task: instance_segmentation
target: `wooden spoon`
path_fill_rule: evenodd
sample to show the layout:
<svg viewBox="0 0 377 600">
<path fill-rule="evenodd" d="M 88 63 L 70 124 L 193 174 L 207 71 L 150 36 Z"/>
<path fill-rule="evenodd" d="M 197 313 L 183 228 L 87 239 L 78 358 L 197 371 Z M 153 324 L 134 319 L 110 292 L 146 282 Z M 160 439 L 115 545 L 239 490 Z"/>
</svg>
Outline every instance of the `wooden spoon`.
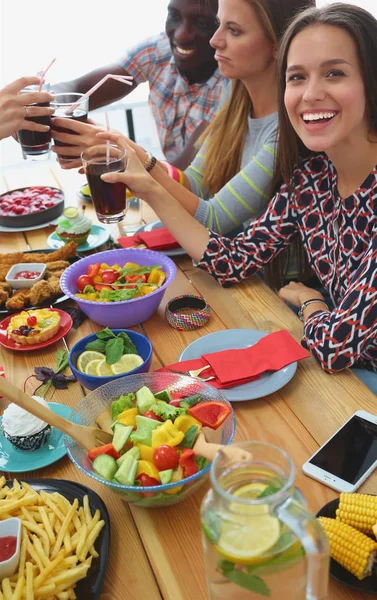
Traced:
<svg viewBox="0 0 377 600">
<path fill-rule="evenodd" d="M 235 446 L 228 445 L 224 445 L 212 443 L 207 442 L 203 432 L 200 432 L 196 441 L 193 447 L 193 451 L 197 454 L 206 458 L 211 462 L 213 461 L 218 450 L 219 451 L 224 452 L 232 461 L 237 462 L 247 461 L 252 459 L 251 454 L 243 449 Z"/>
<path fill-rule="evenodd" d="M 0 393 L 6 398 L 26 411 L 45 422 L 65 433 L 78 443 L 82 447 L 86 450 L 112 442 L 112 434 L 105 432 L 98 428 L 85 426 L 73 423 L 56 414 L 35 400 L 30 396 L 12 384 L 0 377 Z"/>
</svg>

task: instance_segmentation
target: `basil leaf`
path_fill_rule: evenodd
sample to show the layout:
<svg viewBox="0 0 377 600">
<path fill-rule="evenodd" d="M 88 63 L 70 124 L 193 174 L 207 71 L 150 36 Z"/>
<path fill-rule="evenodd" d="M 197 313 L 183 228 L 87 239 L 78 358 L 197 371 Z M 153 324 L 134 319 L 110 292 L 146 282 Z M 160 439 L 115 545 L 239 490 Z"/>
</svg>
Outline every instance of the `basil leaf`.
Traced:
<svg viewBox="0 0 377 600">
<path fill-rule="evenodd" d="M 123 342 L 120 338 L 116 338 L 109 340 L 106 344 L 106 361 L 109 365 L 114 364 L 119 361 L 123 353 Z"/>
<path fill-rule="evenodd" d="M 199 471 L 203 469 L 207 466 L 208 462 L 208 459 L 204 457 L 200 456 L 196 456 L 194 460 L 197 465 Z"/>
<path fill-rule="evenodd" d="M 125 332 L 121 332 L 116 336 L 119 338 L 123 340 L 123 346 L 124 346 L 123 350 L 123 354 L 138 354 L 137 349 L 135 345 L 130 338 Z"/>
<path fill-rule="evenodd" d="M 100 339 L 93 340 L 95 341 L 90 342 L 86 345 L 85 350 L 90 350 L 99 352 L 104 354 L 105 352 L 106 347 L 106 343 L 104 340 Z"/>
<path fill-rule="evenodd" d="M 266 597 L 271 597 L 271 591 L 263 579 L 255 575 L 249 574 L 236 568 L 230 569 L 230 565 L 229 561 L 218 561 L 218 567 L 221 571 L 224 577 L 236 585 Z"/>
<path fill-rule="evenodd" d="M 114 333 L 110 329 L 106 327 L 106 328 L 97 332 L 96 331 L 96 336 L 100 339 L 104 339 L 109 337 L 111 338 L 116 337 Z"/>
</svg>

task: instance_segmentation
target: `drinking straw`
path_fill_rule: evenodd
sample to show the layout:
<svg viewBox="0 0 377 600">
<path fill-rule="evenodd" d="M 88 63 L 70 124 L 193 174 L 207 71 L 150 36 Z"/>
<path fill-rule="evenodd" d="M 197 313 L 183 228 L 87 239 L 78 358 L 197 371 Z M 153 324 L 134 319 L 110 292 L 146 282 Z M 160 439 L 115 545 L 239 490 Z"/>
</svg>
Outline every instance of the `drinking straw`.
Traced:
<svg viewBox="0 0 377 600">
<path fill-rule="evenodd" d="M 110 161 L 110 140 L 107 140 L 106 143 L 106 164 L 108 165 Z M 108 133 L 110 130 L 109 117 L 107 111 L 105 111 L 105 114 L 106 126 Z"/>
<path fill-rule="evenodd" d="M 41 92 L 44 81 L 45 76 L 47 72 L 56 60 L 56 58 L 54 58 L 43 72 L 42 71 L 40 78 L 41 76 L 39 88 L 39 92 Z"/>
<path fill-rule="evenodd" d="M 108 74 L 105 76 L 84 94 L 81 99 L 68 108 L 65 112 L 65 114 L 71 114 L 77 107 L 83 101 L 91 96 L 91 94 L 95 92 L 103 83 L 109 79 L 113 79 L 121 82 L 131 86 L 133 85 L 131 81 L 133 78 L 130 76 L 121 76 L 110 74 Z"/>
</svg>

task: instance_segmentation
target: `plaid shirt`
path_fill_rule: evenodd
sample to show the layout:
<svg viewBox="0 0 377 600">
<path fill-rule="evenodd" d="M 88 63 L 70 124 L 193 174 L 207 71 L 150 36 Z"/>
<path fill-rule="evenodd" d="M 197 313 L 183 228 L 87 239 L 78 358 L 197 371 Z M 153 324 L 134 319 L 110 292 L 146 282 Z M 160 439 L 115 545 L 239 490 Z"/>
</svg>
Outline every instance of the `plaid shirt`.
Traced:
<svg viewBox="0 0 377 600">
<path fill-rule="evenodd" d="M 218 70 L 204 83 L 189 85 L 187 81 L 179 72 L 174 62 L 169 41 L 166 34 L 162 33 L 144 41 L 129 51 L 120 61 L 121 66 L 132 76 L 137 84 L 148 82 L 150 87 L 149 104 L 157 126 L 160 142 L 166 158 L 171 161 L 178 157 L 181 153 L 188 140 L 203 120 L 211 122 L 218 110 L 220 99 L 224 97 L 223 92 L 228 85 L 228 79 L 223 79 Z"/>
</svg>

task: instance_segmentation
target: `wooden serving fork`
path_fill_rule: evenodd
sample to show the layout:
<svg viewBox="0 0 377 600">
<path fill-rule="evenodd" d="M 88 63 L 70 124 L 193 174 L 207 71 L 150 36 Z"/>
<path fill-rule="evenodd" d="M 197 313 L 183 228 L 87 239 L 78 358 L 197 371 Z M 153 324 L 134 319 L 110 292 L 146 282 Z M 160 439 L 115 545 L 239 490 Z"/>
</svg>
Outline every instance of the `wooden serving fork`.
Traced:
<svg viewBox="0 0 377 600">
<path fill-rule="evenodd" d="M 86 450 L 90 450 L 91 448 L 112 442 L 112 434 L 106 432 L 96 427 L 85 426 L 73 423 L 56 414 L 35 400 L 30 396 L 12 384 L 0 377 L 0 393 L 7 399 L 38 418 L 65 433 Z"/>
</svg>

